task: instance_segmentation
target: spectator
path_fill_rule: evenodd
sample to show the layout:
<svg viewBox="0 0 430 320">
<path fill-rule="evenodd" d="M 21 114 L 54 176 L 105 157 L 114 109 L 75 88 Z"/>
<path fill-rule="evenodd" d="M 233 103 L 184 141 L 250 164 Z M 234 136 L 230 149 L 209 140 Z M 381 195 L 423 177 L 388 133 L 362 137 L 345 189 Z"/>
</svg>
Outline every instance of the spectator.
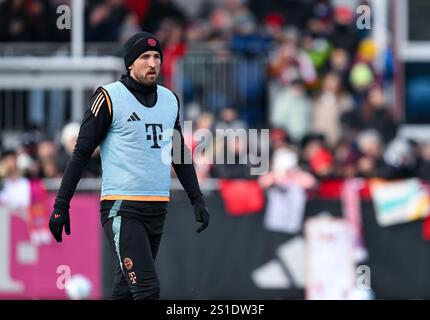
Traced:
<svg viewBox="0 0 430 320">
<path fill-rule="evenodd" d="M 358 135 L 357 140 L 358 147 L 360 152 L 360 156 L 357 163 L 358 175 L 362 177 L 376 177 L 380 171 L 383 165 L 382 155 L 383 151 L 383 147 L 382 140 L 380 136 L 376 130 L 369 129 L 362 132 Z"/>
<path fill-rule="evenodd" d="M 243 135 L 234 133 L 230 133 L 222 137 L 222 140 L 219 140 L 216 147 L 216 153 L 220 152 L 224 155 L 222 164 L 218 162 L 214 165 L 214 169 L 213 173 L 215 177 L 226 179 L 251 179 L 251 166 L 247 160 L 248 144 L 246 135 Z"/>
<path fill-rule="evenodd" d="M 396 138 L 388 144 L 383 156 L 384 164 L 380 169 L 377 175 L 385 179 L 403 179 L 410 178 L 416 176 L 417 170 L 417 158 L 415 153 L 413 144 L 409 141 L 405 139 L 401 138 Z"/>
<path fill-rule="evenodd" d="M 341 48 L 334 48 L 331 52 L 327 67 L 329 71 L 337 73 L 340 77 L 345 90 L 352 93 L 352 88 L 350 83 L 349 78 L 350 58 L 346 50 Z"/>
<path fill-rule="evenodd" d="M 156 34 L 162 43 L 163 49 L 163 66 L 161 75 L 163 79 L 163 84 L 168 88 L 173 89 L 174 85 L 174 76 L 176 73 L 176 64 L 186 54 L 187 48 L 185 40 L 185 31 L 183 25 L 177 21 L 169 18 L 162 19 L 162 21 L 159 29 Z"/>
<path fill-rule="evenodd" d="M 293 33 L 287 33 L 280 47 L 276 51 L 274 56 L 269 63 L 269 73 L 277 82 L 279 86 L 286 87 L 296 80 L 301 79 L 308 85 L 312 85 L 317 80 L 317 76 L 315 68 L 308 54 L 298 47 L 297 42 L 297 36 L 296 31 L 289 31 Z"/>
<path fill-rule="evenodd" d="M 298 142 L 302 139 L 304 135 L 308 133 L 310 126 L 310 114 L 311 102 L 305 91 L 304 82 L 297 80 L 292 83 L 292 85 L 278 94 L 274 99 L 270 117 L 271 125 L 282 128 L 286 131 L 293 141 Z"/>
<path fill-rule="evenodd" d="M 38 131 L 34 130 L 29 132 L 24 133 L 22 137 L 22 146 L 18 149 L 17 154 L 17 164 L 19 169 L 23 174 L 26 178 L 31 179 L 38 178 L 40 169 L 40 164 L 38 160 L 38 145 L 42 138 L 42 133 Z"/>
<path fill-rule="evenodd" d="M 346 138 L 342 138 L 335 147 L 334 152 L 335 160 L 337 165 L 336 168 L 335 176 L 342 178 L 352 178 L 356 176 L 358 171 L 357 167 L 357 163 L 360 156 L 360 154 L 356 145 L 349 142 Z"/>
<path fill-rule="evenodd" d="M 329 178 L 334 177 L 335 171 L 334 167 L 335 163 L 334 158 L 330 150 L 325 145 L 324 137 L 320 135 L 313 134 L 307 135 L 302 139 L 301 147 L 302 145 L 302 157 L 304 161 L 304 167 L 314 174 L 318 179 Z"/>
<path fill-rule="evenodd" d="M 67 163 L 72 155 L 76 144 L 79 131 L 80 127 L 78 123 L 70 123 L 64 127 L 61 136 L 61 147 L 58 153 L 57 158 L 57 165 L 60 171 L 63 172 L 65 171 Z M 99 177 L 101 174 L 101 165 L 99 153 L 99 149 L 97 148 L 92 156 L 89 161 L 83 172 L 83 177 Z"/>
<path fill-rule="evenodd" d="M 314 66 L 318 72 L 321 72 L 327 63 L 330 56 L 331 51 L 332 47 L 329 41 L 324 37 L 320 36 L 317 34 L 306 33 L 302 38 L 303 47 L 304 51 L 308 54 Z"/>
<path fill-rule="evenodd" d="M 381 88 L 377 86 L 373 86 L 370 90 L 364 101 L 362 108 L 355 108 L 344 113 L 341 117 L 341 121 L 344 127 L 344 135 L 353 139 L 360 131 L 367 129 L 373 129 L 377 131 L 381 137 L 384 143 L 386 143 L 393 139 L 397 131 L 397 125 L 395 121 L 392 109 L 387 106 L 384 94 Z"/>
<path fill-rule="evenodd" d="M 117 41 L 126 37 L 126 34 L 122 35 L 122 31 L 126 33 L 132 23 L 138 21 L 134 18 L 130 17 L 130 15 L 134 15 L 123 5 L 123 0 L 109 0 L 103 1 L 100 0 L 88 3 L 85 12 L 86 16 L 85 41 L 102 41 L 106 42 L 111 41 Z M 131 27 L 136 30 L 138 29 L 137 24 Z"/>
<path fill-rule="evenodd" d="M 118 39 L 121 43 L 125 43 L 127 39 L 131 37 L 133 35 L 141 31 L 139 24 L 138 16 L 132 13 L 131 14 L 127 14 L 121 26 L 119 37 L 119 39 Z"/>
<path fill-rule="evenodd" d="M 275 150 L 282 147 L 287 147 L 291 145 L 291 141 L 287 133 L 284 129 L 275 127 L 270 129 L 270 154 L 272 155 Z"/>
<path fill-rule="evenodd" d="M 45 140 L 38 144 L 38 158 L 40 165 L 39 178 L 51 178 L 60 177 L 61 175 L 58 169 L 57 164 L 55 159 L 56 157 L 56 147 L 53 141 L 49 140 Z"/>
<path fill-rule="evenodd" d="M 375 129 L 379 133 L 382 138 L 384 143 L 387 143 L 395 137 L 397 130 L 397 126 L 394 120 L 394 116 L 391 108 L 386 105 L 386 99 L 383 92 L 382 88 L 376 86 L 371 89 L 363 107 L 361 114 L 364 123 L 366 128 L 371 129 Z"/>
<path fill-rule="evenodd" d="M 246 1 L 242 0 L 224 0 L 222 3 L 223 6 L 232 17 L 233 23 L 234 32 L 240 34 L 249 34 L 255 32 L 256 28 L 256 20 L 254 14 L 250 11 L 246 5 Z"/>
<path fill-rule="evenodd" d="M 231 129 L 235 130 L 240 129 L 247 129 L 247 124 L 243 121 L 239 119 L 236 110 L 232 108 L 228 107 L 224 109 L 220 112 L 220 114 L 219 119 L 216 125 L 216 129 L 224 129 L 222 130 Z"/>
<path fill-rule="evenodd" d="M 148 32 L 156 34 L 159 29 L 162 22 L 165 18 L 169 18 L 173 19 L 177 21 L 182 25 L 186 25 L 187 18 L 185 14 L 181 8 L 177 6 L 175 2 L 171 0 L 151 0 L 150 3 L 149 8 L 144 18 L 140 22 L 142 29 Z"/>
<path fill-rule="evenodd" d="M 185 143 L 192 152 L 195 167 L 197 176 L 200 182 L 210 177 L 212 174 L 214 159 L 214 143 L 213 134 L 214 118 L 211 113 L 202 113 L 196 122 L 197 124 L 195 130 L 191 133 L 184 129 L 184 135 Z"/>
<path fill-rule="evenodd" d="M 420 162 L 417 171 L 417 176 L 424 180 L 429 181 L 430 181 L 430 143 L 426 143 L 422 145 L 420 152 Z"/>
<path fill-rule="evenodd" d="M 60 4 L 53 0 L 6 0 L 0 3 L 0 41 L 12 42 L 65 41 L 69 39 L 69 34 L 68 30 L 59 30 L 56 26 L 57 16 L 54 7 Z M 67 1 L 61 1 L 61 4 L 68 4 Z"/>
<path fill-rule="evenodd" d="M 234 32 L 234 23 L 233 18 L 226 8 L 220 7 L 213 10 L 210 14 L 210 29 L 211 29 L 208 40 L 213 41 L 220 41 L 218 40 L 225 41 L 230 40 Z"/>
<path fill-rule="evenodd" d="M 249 7 L 255 15 L 260 22 L 263 21 L 264 17 L 269 14 L 275 12 L 282 14 L 282 18 L 288 25 L 296 27 L 299 29 L 304 29 L 310 17 L 313 4 L 312 1 L 294 0 L 285 1 L 273 0 L 268 0 L 264 1 L 258 0 L 248 0 L 247 2 Z"/>
<path fill-rule="evenodd" d="M 306 189 L 314 187 L 316 183 L 315 177 L 301 169 L 298 164 L 298 153 L 290 146 L 286 147 L 278 147 L 274 152 L 272 156 L 272 168 L 268 173 L 260 177 L 259 180 L 260 184 L 265 188 L 271 187 L 272 185 L 285 186 L 292 184 L 299 186 Z"/>
<path fill-rule="evenodd" d="M 149 9 L 150 4 L 151 0 L 124 0 L 124 3 L 127 8 L 136 15 L 136 17 L 139 24 L 144 18 L 146 16 Z"/>
<path fill-rule="evenodd" d="M 29 207 L 31 202 L 30 189 L 30 185 L 27 179 L 23 177 L 18 167 L 17 160 L 17 153 L 13 150 L 6 150 L 2 155 L 0 161 L 0 179 L 3 180 L 3 187 L 0 191 L 0 204 L 5 206 L 18 212 L 25 213 Z"/>
<path fill-rule="evenodd" d="M 349 77 L 349 81 L 351 85 L 356 105 L 360 108 L 362 107 L 370 89 L 375 83 L 375 79 L 374 74 L 372 68 L 368 64 L 358 61 L 352 67 L 350 71 Z"/>
<path fill-rule="evenodd" d="M 49 0 L 34 0 L 26 2 L 26 6 L 29 18 L 31 38 L 32 41 L 43 41 L 56 40 L 57 33 L 55 12 Z"/>
<path fill-rule="evenodd" d="M 283 35 L 283 29 L 285 25 L 285 21 L 282 15 L 282 14 L 275 12 L 271 12 L 264 17 L 264 25 L 263 23 L 264 32 L 269 38 L 276 42 L 281 42 Z"/>
<path fill-rule="evenodd" d="M 354 57 L 357 50 L 358 44 L 359 39 L 355 29 L 354 20 L 354 14 L 350 8 L 346 6 L 337 6 L 334 10 L 334 28 L 332 32 L 330 37 L 330 41 L 334 47 L 338 48 L 342 48 L 346 50 L 350 57 Z"/>
<path fill-rule="evenodd" d="M 0 41 L 8 41 L 6 42 L 15 41 L 31 41 L 31 26 L 30 18 L 28 14 L 25 9 L 25 0 L 7 0 L 0 4 Z"/>
<path fill-rule="evenodd" d="M 327 38 L 332 31 L 333 27 L 333 6 L 331 1 L 325 0 L 318 0 L 313 2 L 312 12 L 309 17 L 311 17 L 307 23 L 307 27 L 312 34 L 317 36 L 320 38 Z"/>
<path fill-rule="evenodd" d="M 358 47 L 356 57 L 357 55 L 357 60 L 366 63 L 371 64 L 376 59 L 377 55 L 377 46 L 375 42 L 370 38 L 365 38 L 367 39 L 364 39 L 360 42 Z"/>
<path fill-rule="evenodd" d="M 312 132 L 323 134 L 329 146 L 334 147 L 339 140 L 342 134 L 341 121 L 341 114 L 352 109 L 352 98 L 342 89 L 341 79 L 338 74 L 331 72 L 324 76 L 321 90 L 317 95 L 314 101 L 312 111 Z"/>
<path fill-rule="evenodd" d="M 318 178 L 323 179 L 332 178 L 335 173 L 335 166 L 333 155 L 329 149 L 321 146 L 312 151 L 309 158 L 309 162 L 311 170 Z"/>
<path fill-rule="evenodd" d="M 213 134 L 214 124 L 214 117 L 212 113 L 208 112 L 202 112 L 193 123 L 197 124 L 193 129 L 193 131 L 187 130 L 187 127 L 184 127 L 184 132 L 183 132 L 185 143 L 189 149 L 193 152 L 199 142 L 195 140 L 196 136 L 195 132 L 200 130 L 199 137 L 204 136 L 205 144 L 210 140 L 205 137 Z"/>
<path fill-rule="evenodd" d="M 22 172 L 22 175 L 27 178 L 30 179 L 38 177 L 39 173 L 39 164 L 37 160 L 38 159 L 33 159 L 23 146 L 17 152 L 17 165 L 20 172 Z"/>
</svg>

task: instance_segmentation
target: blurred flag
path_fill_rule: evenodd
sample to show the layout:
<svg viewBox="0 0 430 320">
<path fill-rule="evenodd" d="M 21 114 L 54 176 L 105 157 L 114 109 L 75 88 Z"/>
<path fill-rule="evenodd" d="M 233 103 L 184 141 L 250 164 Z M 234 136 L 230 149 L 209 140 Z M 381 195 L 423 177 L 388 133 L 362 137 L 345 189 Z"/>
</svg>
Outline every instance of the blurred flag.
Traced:
<svg viewBox="0 0 430 320">
<path fill-rule="evenodd" d="M 413 221 L 423 218 L 429 215 L 430 209 L 430 201 L 428 192 L 420 182 L 419 179 L 413 178 L 404 180 L 389 182 L 375 179 L 370 182 L 370 187 L 376 214 L 376 219 L 381 226 L 386 226 Z"/>
</svg>

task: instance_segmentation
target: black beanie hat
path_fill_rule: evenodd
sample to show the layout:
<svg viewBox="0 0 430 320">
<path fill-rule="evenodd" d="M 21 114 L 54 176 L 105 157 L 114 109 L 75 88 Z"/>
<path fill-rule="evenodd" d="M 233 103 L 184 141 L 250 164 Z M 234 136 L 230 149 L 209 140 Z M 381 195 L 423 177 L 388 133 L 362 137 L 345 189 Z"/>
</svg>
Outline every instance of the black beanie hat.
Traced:
<svg viewBox="0 0 430 320">
<path fill-rule="evenodd" d="M 162 49 L 159 40 L 155 36 L 147 32 L 139 32 L 128 39 L 124 45 L 124 59 L 125 65 L 127 69 L 134 61 L 138 57 L 145 51 L 154 50 L 159 52 L 161 57 L 161 63 L 163 58 Z"/>
</svg>

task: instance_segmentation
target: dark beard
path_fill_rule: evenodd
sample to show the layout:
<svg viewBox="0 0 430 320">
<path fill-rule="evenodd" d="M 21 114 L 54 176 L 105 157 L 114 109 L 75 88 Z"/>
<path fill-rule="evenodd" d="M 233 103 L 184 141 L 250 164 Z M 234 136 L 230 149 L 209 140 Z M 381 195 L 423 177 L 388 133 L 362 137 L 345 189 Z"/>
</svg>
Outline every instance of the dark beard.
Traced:
<svg viewBox="0 0 430 320">
<path fill-rule="evenodd" d="M 144 85 L 147 86 L 153 86 L 157 84 L 157 82 L 156 78 L 152 81 L 144 79 L 146 78 L 143 78 L 139 79 L 139 82 Z"/>
<path fill-rule="evenodd" d="M 153 85 L 148 85 L 141 83 L 140 79 L 134 80 L 129 73 L 125 75 L 122 75 L 121 79 L 120 79 L 126 86 L 144 94 L 148 94 L 156 92 L 157 87 L 157 83 L 151 84 Z"/>
</svg>

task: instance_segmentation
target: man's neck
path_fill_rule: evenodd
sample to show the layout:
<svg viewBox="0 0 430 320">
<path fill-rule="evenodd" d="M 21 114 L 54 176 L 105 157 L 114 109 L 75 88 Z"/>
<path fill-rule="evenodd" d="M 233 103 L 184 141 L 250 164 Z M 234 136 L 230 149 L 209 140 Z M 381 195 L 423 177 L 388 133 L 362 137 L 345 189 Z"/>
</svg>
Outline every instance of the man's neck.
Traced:
<svg viewBox="0 0 430 320">
<path fill-rule="evenodd" d="M 140 103 L 147 107 L 151 107 L 154 106 L 157 100 L 157 85 L 151 86 L 146 86 L 134 80 L 130 74 L 126 74 L 121 77 L 120 81 L 127 87 L 127 88 L 136 98 Z"/>
</svg>

